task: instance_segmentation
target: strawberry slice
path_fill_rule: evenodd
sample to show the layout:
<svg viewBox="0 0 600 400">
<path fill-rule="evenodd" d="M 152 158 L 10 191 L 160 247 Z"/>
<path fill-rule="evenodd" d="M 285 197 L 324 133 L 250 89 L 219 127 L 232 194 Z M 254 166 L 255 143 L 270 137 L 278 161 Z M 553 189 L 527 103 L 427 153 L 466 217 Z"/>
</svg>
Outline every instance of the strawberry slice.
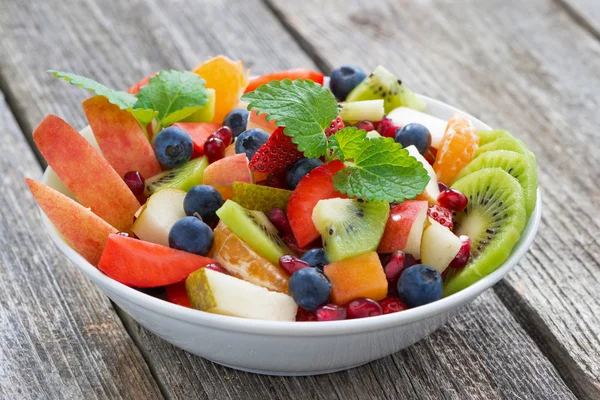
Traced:
<svg viewBox="0 0 600 400">
<path fill-rule="evenodd" d="M 348 197 L 334 189 L 333 184 L 333 175 L 345 167 L 343 163 L 339 160 L 335 160 L 316 168 L 303 177 L 292 194 L 288 203 L 287 212 L 288 218 L 294 235 L 300 247 L 305 247 L 320 236 L 312 221 L 312 212 L 319 200 L 339 197 L 344 198 Z"/>
<path fill-rule="evenodd" d="M 274 131 L 267 142 L 262 146 L 258 150 L 251 159 L 249 166 L 254 171 L 273 174 L 278 173 L 303 157 L 303 154 L 298 150 L 296 145 L 292 141 L 291 137 L 284 134 L 284 128 L 280 127 Z"/>
</svg>

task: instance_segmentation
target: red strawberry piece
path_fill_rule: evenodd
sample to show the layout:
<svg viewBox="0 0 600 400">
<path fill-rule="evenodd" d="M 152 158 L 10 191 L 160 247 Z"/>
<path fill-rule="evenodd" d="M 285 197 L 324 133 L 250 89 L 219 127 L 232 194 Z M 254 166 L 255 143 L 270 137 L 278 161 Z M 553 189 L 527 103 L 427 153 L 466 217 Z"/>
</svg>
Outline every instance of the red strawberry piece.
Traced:
<svg viewBox="0 0 600 400">
<path fill-rule="evenodd" d="M 427 214 L 436 221 L 442 225 L 445 226 L 451 230 L 453 229 L 453 224 L 452 213 L 449 209 L 442 207 L 438 205 L 433 205 L 429 207 Z"/>
<path fill-rule="evenodd" d="M 328 137 L 334 134 L 338 131 L 344 128 L 344 124 L 340 116 L 339 116 L 331 122 L 329 126 L 324 131 L 327 137 Z"/>
<path fill-rule="evenodd" d="M 291 137 L 285 135 L 283 127 L 278 127 L 273 133 L 265 144 L 259 148 L 252 158 L 249 165 L 252 171 L 275 174 L 279 172 L 303 157 L 303 154 L 298 150 L 296 145 L 292 141 Z"/>
</svg>

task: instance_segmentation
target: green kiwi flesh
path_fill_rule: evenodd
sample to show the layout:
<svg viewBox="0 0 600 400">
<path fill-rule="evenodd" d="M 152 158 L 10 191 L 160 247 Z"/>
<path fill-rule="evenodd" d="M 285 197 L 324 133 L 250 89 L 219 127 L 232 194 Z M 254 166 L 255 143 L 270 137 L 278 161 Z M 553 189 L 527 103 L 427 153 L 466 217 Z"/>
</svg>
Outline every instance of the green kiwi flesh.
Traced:
<svg viewBox="0 0 600 400">
<path fill-rule="evenodd" d="M 479 147 L 483 146 L 497 139 L 502 138 L 510 138 L 513 136 L 505 130 L 501 130 L 484 130 L 478 131 L 479 141 Z"/>
<path fill-rule="evenodd" d="M 187 192 L 193 187 L 197 185 L 202 184 L 204 171 L 208 165 L 208 158 L 204 156 L 193 159 L 178 167 L 165 171 L 146 180 L 145 185 L 145 195 L 149 196 L 158 191 L 165 188 L 172 188 L 182 190 Z"/>
</svg>

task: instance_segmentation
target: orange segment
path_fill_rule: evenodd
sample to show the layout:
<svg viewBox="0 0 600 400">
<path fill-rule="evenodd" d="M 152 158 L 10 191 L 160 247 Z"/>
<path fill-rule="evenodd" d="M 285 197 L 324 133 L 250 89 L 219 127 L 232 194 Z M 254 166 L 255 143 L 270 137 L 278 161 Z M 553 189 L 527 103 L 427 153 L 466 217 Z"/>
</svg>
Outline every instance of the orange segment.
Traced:
<svg viewBox="0 0 600 400">
<path fill-rule="evenodd" d="M 466 117 L 457 113 L 452 116 L 449 121 L 439 149 L 438 150 L 433 168 L 436 173 L 439 182 L 449 185 L 463 168 L 470 162 L 471 162 L 478 147 L 479 139 L 476 129 Z"/>
<path fill-rule="evenodd" d="M 210 253 L 210 257 L 217 261 L 234 276 L 267 289 L 288 294 L 288 289 L 289 275 L 278 266 L 274 265 L 259 255 L 220 221 L 214 231 L 214 243 Z"/>
<path fill-rule="evenodd" d="M 356 298 L 363 297 L 377 301 L 381 300 L 387 296 L 388 288 L 388 283 L 382 266 L 379 258 L 376 252 L 371 252 L 356 257 L 344 260 L 328 265 L 324 269 L 324 273 L 330 280 L 332 285 L 331 298 L 332 302 L 338 305 L 343 305 Z"/>
<path fill-rule="evenodd" d="M 192 71 L 201 76 L 206 82 L 206 87 L 214 89 L 216 93 L 215 114 L 212 123 L 221 123 L 226 115 L 238 104 L 240 96 L 244 93 L 244 90 L 248 84 L 248 70 L 244 71 L 243 65 L 242 61 L 234 61 L 222 55 L 213 58 L 202 63 Z"/>
</svg>

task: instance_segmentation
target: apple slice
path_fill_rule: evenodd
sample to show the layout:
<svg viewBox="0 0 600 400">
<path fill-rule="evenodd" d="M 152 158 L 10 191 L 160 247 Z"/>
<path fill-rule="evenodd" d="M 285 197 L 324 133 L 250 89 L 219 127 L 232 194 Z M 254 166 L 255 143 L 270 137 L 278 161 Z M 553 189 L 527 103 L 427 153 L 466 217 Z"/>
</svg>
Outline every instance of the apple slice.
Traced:
<svg viewBox="0 0 600 400">
<path fill-rule="evenodd" d="M 427 172 L 430 177 L 430 180 L 426 186 L 425 190 L 420 194 L 415 199 L 421 200 L 425 200 L 432 204 L 437 204 L 437 199 L 440 193 L 438 185 L 437 175 L 427 160 L 422 156 L 414 145 L 411 145 L 406 148 L 410 155 L 417 159 L 423 166 Z"/>
<path fill-rule="evenodd" d="M 275 120 L 267 121 L 266 118 L 269 115 L 265 113 L 258 115 L 256 110 L 252 110 L 249 114 L 246 130 L 256 128 L 261 129 L 270 134 L 271 134 L 278 128 L 275 122 Z"/>
<path fill-rule="evenodd" d="M 48 115 L 33 132 L 33 138 L 40 151 L 48 163 L 81 204 L 86 207 L 120 231 L 128 231 L 133 222 L 133 217 L 140 205 L 138 201 L 126 184 L 108 162 L 90 143 L 65 121 L 55 115 Z"/>
<path fill-rule="evenodd" d="M 253 183 L 253 175 L 248 165 L 249 163 L 245 153 L 236 154 L 236 155 L 224 158 L 209 165 L 204 171 L 203 180 L 203 184 L 215 187 L 221 194 L 224 200 L 231 199 L 233 194 L 233 186 L 234 182 L 238 182 Z"/>
<path fill-rule="evenodd" d="M 128 171 L 137 171 L 146 179 L 161 172 L 161 168 L 156 158 L 151 144 L 134 116 L 130 113 L 109 102 L 107 98 L 102 96 L 95 96 L 82 101 L 83 109 L 98 144 L 104 156 L 119 175 L 123 177 Z"/>
<path fill-rule="evenodd" d="M 143 207 L 131 229 L 139 239 L 169 247 L 168 237 L 170 230 L 175 223 L 186 216 L 183 205 L 186 192 L 180 190 L 168 188 L 159 191 L 152 195 Z"/>
<path fill-rule="evenodd" d="M 447 122 L 441 119 L 425 113 L 406 107 L 398 107 L 390 112 L 387 117 L 392 120 L 394 124 L 401 127 L 411 123 L 418 123 L 426 127 L 430 131 L 432 138 L 431 146 L 438 149 L 441 143 L 442 138 L 446 130 Z"/>
<path fill-rule="evenodd" d="M 273 292 L 240 279 L 206 268 L 202 268 L 191 274 L 186 281 L 186 287 L 192 308 L 208 312 L 245 318 L 263 320 L 288 321 L 295 321 L 297 306 L 291 297 L 283 293 Z"/>
<path fill-rule="evenodd" d="M 460 239 L 446 227 L 440 224 L 431 218 L 428 218 L 430 224 L 423 233 L 421 245 L 421 263 L 431 266 L 441 273 L 445 270 L 457 254 L 461 247 L 462 243 Z"/>
<path fill-rule="evenodd" d="M 92 264 L 97 265 L 109 235 L 118 231 L 89 210 L 63 194 L 41 183 L 28 178 L 24 178 L 37 203 L 70 246 Z"/>
<path fill-rule="evenodd" d="M 427 218 L 428 202 L 420 200 L 407 200 L 402 203 L 397 205 L 391 209 L 385 229 L 377 251 L 380 253 L 391 253 L 399 250 L 410 254 L 416 259 L 421 258 L 421 241 L 425 222 Z"/>
</svg>

